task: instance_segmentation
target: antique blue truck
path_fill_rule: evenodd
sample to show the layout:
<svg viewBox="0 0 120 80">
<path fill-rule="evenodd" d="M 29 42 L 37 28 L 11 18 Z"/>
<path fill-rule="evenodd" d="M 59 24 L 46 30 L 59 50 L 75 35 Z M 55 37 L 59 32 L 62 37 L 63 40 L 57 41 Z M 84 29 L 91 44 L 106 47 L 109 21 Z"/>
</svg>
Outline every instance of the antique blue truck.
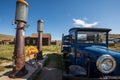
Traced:
<svg viewBox="0 0 120 80">
<path fill-rule="evenodd" d="M 109 31 L 111 31 L 111 29 L 105 28 L 78 28 L 74 27 L 76 28 L 71 28 L 69 31 L 69 35 L 67 35 L 68 39 L 64 38 L 67 36 L 63 36 L 64 39 L 62 39 L 62 50 L 64 57 L 64 66 L 66 70 L 65 69 L 66 74 L 72 74 L 75 78 L 76 76 L 79 77 L 90 78 L 107 79 L 120 79 L 120 52 L 118 51 L 108 49 L 108 43 Z M 65 40 L 67 40 L 67 44 L 65 49 L 64 46 L 65 48 L 64 44 Z M 70 46 L 67 46 L 68 45 Z"/>
</svg>

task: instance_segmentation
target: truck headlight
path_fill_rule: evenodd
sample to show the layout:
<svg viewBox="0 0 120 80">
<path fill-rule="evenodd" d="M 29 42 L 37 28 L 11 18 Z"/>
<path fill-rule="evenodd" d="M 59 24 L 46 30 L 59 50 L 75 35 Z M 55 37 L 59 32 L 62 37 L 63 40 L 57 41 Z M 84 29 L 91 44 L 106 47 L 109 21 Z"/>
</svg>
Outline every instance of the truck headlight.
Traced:
<svg viewBox="0 0 120 80">
<path fill-rule="evenodd" d="M 98 70 L 101 72 L 106 74 L 111 72 L 115 69 L 116 65 L 116 61 L 115 60 L 112 56 L 106 54 L 101 56 L 97 59 L 96 65 Z"/>
</svg>

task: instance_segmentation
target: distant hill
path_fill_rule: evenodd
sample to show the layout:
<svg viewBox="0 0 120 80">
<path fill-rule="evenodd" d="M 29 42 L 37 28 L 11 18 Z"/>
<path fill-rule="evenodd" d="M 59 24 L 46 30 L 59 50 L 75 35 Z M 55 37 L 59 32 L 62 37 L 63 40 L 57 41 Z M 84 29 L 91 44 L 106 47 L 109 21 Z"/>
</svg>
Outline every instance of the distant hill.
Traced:
<svg viewBox="0 0 120 80">
<path fill-rule="evenodd" d="M 11 35 L 1 34 L 0 35 L 0 40 L 13 40 L 14 38 L 15 37 Z"/>
<path fill-rule="evenodd" d="M 15 37 L 11 35 L 1 34 L 0 35 L 0 40 L 13 40 Z M 112 38 L 120 38 L 120 34 L 109 34 L 109 37 Z"/>
<path fill-rule="evenodd" d="M 112 38 L 120 38 L 120 34 L 109 34 L 109 37 Z"/>
</svg>

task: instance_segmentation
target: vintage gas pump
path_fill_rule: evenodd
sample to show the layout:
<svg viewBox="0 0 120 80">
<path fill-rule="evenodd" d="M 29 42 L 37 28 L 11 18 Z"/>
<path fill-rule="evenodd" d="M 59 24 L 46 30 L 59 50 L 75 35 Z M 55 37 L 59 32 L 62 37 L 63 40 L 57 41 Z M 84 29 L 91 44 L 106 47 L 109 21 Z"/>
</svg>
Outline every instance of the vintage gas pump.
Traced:
<svg viewBox="0 0 120 80">
<path fill-rule="evenodd" d="M 38 51 L 37 57 L 38 61 L 40 59 L 42 59 L 42 41 L 43 29 L 43 20 L 38 20 L 37 30 L 38 32 L 38 47 L 37 45 Z"/>
<path fill-rule="evenodd" d="M 26 1 L 22 0 L 17 0 L 16 5 L 16 12 L 15 19 L 15 23 L 17 26 L 16 31 L 15 46 L 14 50 L 14 54 L 13 58 L 15 62 L 15 67 L 14 65 L 12 73 L 8 76 L 11 78 L 21 77 L 25 75 L 25 73 L 26 75 L 28 71 L 26 70 L 25 65 L 24 46 L 25 46 L 24 37 L 24 28 L 26 27 L 28 14 L 28 3 Z"/>
</svg>

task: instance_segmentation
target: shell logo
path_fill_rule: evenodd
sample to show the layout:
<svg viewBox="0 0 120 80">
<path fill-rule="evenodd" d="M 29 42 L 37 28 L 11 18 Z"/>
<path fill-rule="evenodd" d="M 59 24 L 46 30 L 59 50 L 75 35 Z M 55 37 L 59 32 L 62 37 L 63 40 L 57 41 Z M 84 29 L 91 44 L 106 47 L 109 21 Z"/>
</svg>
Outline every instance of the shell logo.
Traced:
<svg viewBox="0 0 120 80">
<path fill-rule="evenodd" d="M 38 53 L 38 49 L 34 46 L 32 46 L 28 47 L 25 51 L 25 56 L 29 57 L 30 59 L 34 58 L 37 53 Z"/>
</svg>

